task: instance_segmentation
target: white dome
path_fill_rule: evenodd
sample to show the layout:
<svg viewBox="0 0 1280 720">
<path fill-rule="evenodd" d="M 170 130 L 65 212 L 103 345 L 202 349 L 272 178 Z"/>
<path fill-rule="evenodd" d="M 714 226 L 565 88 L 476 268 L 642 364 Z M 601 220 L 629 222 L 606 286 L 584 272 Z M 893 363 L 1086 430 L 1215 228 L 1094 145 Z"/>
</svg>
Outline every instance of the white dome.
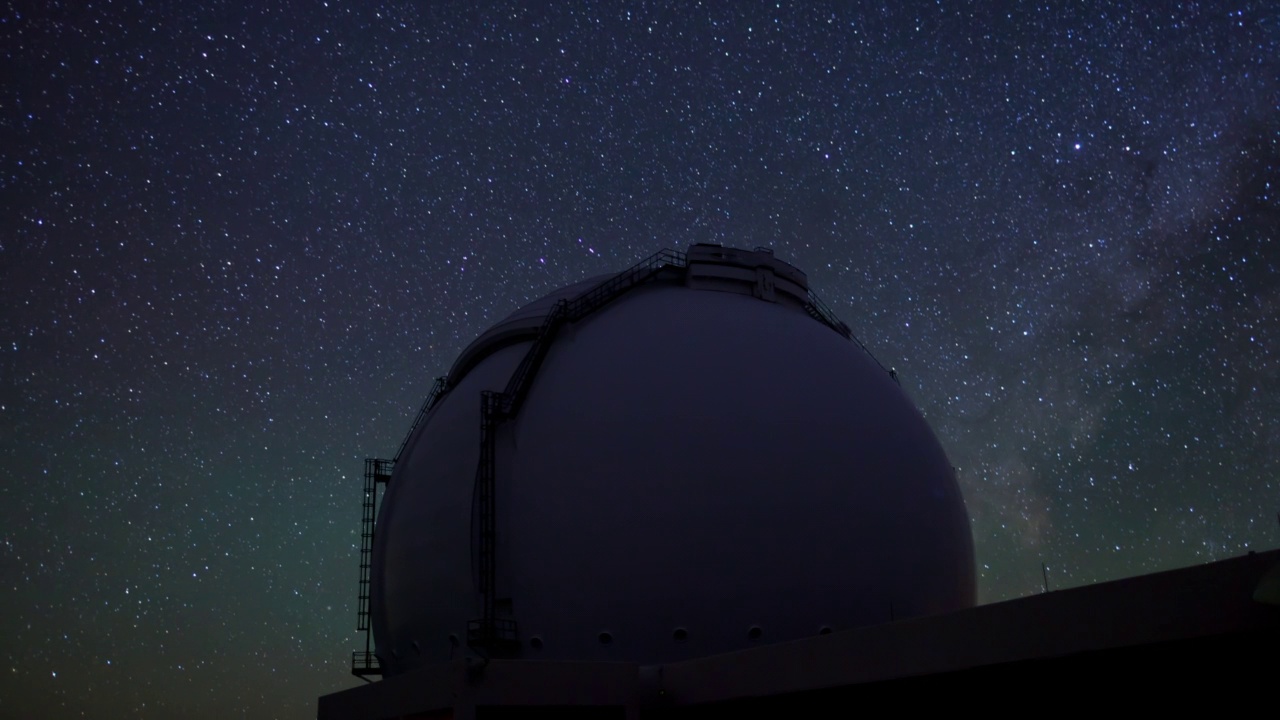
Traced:
<svg viewBox="0 0 1280 720">
<path fill-rule="evenodd" d="M 575 285 L 516 312 L 473 343 L 454 366 L 444 395 L 414 430 L 394 470 L 378 519 L 373 556 L 372 621 L 378 658 L 387 675 L 468 653 L 468 623 L 489 615 L 512 644 L 476 650 L 533 659 L 665 662 L 907 617 L 954 610 L 974 604 L 973 550 L 967 515 L 951 466 L 929 427 L 894 380 L 837 322 L 815 310 L 803 274 L 768 254 L 696 245 L 665 268 L 619 278 L 617 285 L 636 284 L 616 298 L 549 333 L 545 360 L 532 366 L 526 394 L 512 416 L 494 425 L 492 514 L 488 517 L 477 472 L 481 458 L 482 392 L 505 389 L 557 301 L 580 296 L 598 282 Z M 480 592 L 489 561 L 495 585 L 488 604 Z M 486 521 L 496 540 L 486 561 Z"/>
</svg>

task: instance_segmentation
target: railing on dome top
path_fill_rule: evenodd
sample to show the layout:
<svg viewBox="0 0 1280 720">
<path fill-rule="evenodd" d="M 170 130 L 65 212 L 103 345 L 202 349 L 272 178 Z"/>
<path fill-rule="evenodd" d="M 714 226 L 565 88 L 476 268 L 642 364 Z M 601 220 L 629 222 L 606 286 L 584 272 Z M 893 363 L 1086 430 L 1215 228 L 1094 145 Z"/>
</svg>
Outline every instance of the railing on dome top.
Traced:
<svg viewBox="0 0 1280 720">
<path fill-rule="evenodd" d="M 429 412 L 444 395 L 447 387 L 445 377 L 437 377 L 434 382 L 427 397 L 421 406 L 409 430 L 402 441 L 392 462 L 398 462 L 402 456 L 409 442 Z"/>
<path fill-rule="evenodd" d="M 856 335 L 852 331 L 847 324 L 839 320 L 831 310 L 821 300 L 811 289 L 807 294 L 807 300 L 804 305 L 806 312 L 813 318 L 818 320 L 834 330 L 839 334 L 855 343 L 883 370 L 897 383 L 898 379 L 896 372 L 885 367 Z"/>
<path fill-rule="evenodd" d="M 847 339 L 852 339 L 852 332 L 846 324 L 838 319 L 832 311 L 811 291 L 807 291 L 807 300 L 804 304 L 804 308 L 810 316 L 828 326 Z"/>
</svg>

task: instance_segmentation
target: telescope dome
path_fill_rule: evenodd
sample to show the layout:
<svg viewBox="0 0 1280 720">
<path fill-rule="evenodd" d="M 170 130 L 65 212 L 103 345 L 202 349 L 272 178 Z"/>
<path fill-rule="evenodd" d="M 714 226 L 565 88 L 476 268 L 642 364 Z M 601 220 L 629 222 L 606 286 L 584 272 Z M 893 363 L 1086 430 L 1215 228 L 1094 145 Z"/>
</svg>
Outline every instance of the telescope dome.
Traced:
<svg viewBox="0 0 1280 720">
<path fill-rule="evenodd" d="M 517 311 L 488 330 L 463 351 L 398 455 L 377 519 L 372 556 L 371 617 L 377 657 L 387 676 L 466 655 L 556 660 L 610 660 L 656 664 L 972 606 L 975 600 L 973 548 L 968 517 L 953 469 L 931 429 L 893 377 L 810 292 L 805 274 L 767 252 L 697 244 L 684 253 L 665 251 L 629 270 L 561 289 Z"/>
</svg>

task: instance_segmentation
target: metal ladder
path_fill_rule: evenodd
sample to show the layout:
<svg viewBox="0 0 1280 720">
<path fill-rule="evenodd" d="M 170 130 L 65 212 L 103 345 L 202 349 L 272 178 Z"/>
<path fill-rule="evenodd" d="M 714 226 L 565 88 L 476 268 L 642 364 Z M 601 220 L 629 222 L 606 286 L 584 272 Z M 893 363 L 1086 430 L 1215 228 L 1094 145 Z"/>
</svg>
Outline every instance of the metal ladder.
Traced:
<svg viewBox="0 0 1280 720">
<path fill-rule="evenodd" d="M 393 459 L 366 458 L 365 462 L 360 539 L 358 599 L 357 606 L 358 625 L 357 630 L 365 634 L 365 650 L 352 652 L 351 673 L 358 677 L 380 676 L 383 672 L 373 652 L 370 619 L 371 577 L 371 564 L 377 509 L 378 487 L 389 485 L 393 470 L 419 425 L 445 392 L 445 378 L 437 378 Z"/>
<path fill-rule="evenodd" d="M 663 250 L 571 299 L 563 299 L 556 303 L 543 321 L 535 338 L 502 392 L 484 391 L 481 397 L 480 457 L 476 476 L 479 516 L 479 587 L 482 599 L 482 617 L 469 621 L 467 635 L 469 647 L 491 654 L 500 654 L 518 645 L 518 628 L 515 619 L 498 617 L 496 591 L 497 542 L 496 501 L 496 436 L 499 424 L 517 414 L 558 332 L 564 324 L 579 321 L 591 315 L 633 288 L 650 281 L 667 268 L 683 269 L 686 265 L 686 254 L 677 251 Z"/>
</svg>

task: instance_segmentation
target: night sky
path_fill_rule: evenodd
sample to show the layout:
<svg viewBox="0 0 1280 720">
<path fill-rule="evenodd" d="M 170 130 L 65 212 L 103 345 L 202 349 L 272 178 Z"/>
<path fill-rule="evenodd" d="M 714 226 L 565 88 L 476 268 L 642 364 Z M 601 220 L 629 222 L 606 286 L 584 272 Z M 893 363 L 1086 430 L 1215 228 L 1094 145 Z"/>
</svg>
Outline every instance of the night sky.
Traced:
<svg viewBox="0 0 1280 720">
<path fill-rule="evenodd" d="M 393 455 L 431 383 L 472 338 L 519 305 L 582 277 L 623 269 L 658 249 L 704 241 L 775 248 L 902 381 L 957 466 L 973 525 L 984 602 L 1042 591 L 1042 561 L 1054 589 L 1220 559 L 1280 545 L 1280 9 L 1269 1 L 1222 4 L 942 2 L 855 8 L 852 3 L 483 3 L 226 3 L 8 3 L 0 16 L 0 629 L 4 638 L 0 717 L 312 717 L 317 695 L 350 687 L 355 611 L 362 458 Z"/>
</svg>

